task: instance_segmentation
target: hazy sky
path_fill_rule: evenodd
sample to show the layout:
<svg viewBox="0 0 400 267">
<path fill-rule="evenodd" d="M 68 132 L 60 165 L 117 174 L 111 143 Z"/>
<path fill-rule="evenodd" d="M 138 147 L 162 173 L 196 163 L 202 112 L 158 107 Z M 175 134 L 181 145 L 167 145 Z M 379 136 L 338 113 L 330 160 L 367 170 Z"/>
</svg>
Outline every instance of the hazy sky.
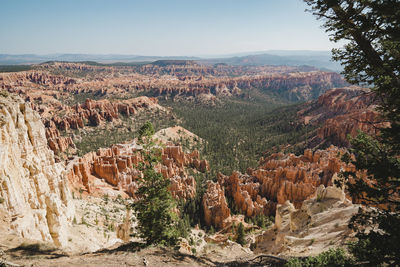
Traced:
<svg viewBox="0 0 400 267">
<path fill-rule="evenodd" d="M 35 0 L 0 0 L 0 53 L 33 53 L 42 54 L 53 53 L 128 54 L 169 56 L 223 54 L 239 52 L 271 50 L 329 50 L 333 46 L 324 30 L 320 28 L 321 22 L 316 20 L 310 13 L 304 11 L 307 6 L 300 0 Z"/>
</svg>

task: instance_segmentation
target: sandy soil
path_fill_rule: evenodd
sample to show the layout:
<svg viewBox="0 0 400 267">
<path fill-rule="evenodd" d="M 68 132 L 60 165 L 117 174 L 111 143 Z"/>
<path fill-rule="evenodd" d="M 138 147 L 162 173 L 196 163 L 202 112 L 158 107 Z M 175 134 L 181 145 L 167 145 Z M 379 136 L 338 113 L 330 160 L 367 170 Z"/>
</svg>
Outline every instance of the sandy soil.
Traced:
<svg viewBox="0 0 400 267">
<path fill-rule="evenodd" d="M 170 142 L 183 144 L 187 140 L 189 147 L 192 147 L 203 142 L 203 139 L 191 132 L 180 126 L 175 126 L 173 127 L 166 128 L 160 130 L 154 134 L 153 138 L 158 140 L 165 144 L 166 143 Z"/>
</svg>

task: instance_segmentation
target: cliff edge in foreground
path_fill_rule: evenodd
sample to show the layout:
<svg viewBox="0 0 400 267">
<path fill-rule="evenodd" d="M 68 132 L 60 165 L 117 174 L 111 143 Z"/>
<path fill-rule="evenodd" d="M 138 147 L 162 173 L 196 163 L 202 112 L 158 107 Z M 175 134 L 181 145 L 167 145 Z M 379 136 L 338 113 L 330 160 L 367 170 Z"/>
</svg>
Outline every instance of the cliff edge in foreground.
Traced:
<svg viewBox="0 0 400 267">
<path fill-rule="evenodd" d="M 1 214 L 5 214 L 5 220 L 10 232 L 24 238 L 54 242 L 55 245 L 63 247 L 67 244 L 67 227 L 74 215 L 74 207 L 71 200 L 71 195 L 67 185 L 67 181 L 64 177 L 64 166 L 54 161 L 54 155 L 47 145 L 44 126 L 38 114 L 32 110 L 29 103 L 25 103 L 21 98 L 14 96 L 0 96 L 0 208 Z"/>
</svg>

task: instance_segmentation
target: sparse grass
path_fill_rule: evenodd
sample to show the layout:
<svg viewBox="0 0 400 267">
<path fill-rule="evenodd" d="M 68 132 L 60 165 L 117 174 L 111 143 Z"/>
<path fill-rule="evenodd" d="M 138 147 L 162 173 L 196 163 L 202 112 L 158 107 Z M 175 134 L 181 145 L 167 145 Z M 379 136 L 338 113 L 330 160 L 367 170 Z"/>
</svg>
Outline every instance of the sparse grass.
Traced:
<svg viewBox="0 0 400 267">
<path fill-rule="evenodd" d="M 113 232 L 115 231 L 115 227 L 113 222 L 109 224 L 108 227 L 108 231 Z"/>
<path fill-rule="evenodd" d="M 103 197 L 103 201 L 106 203 L 104 204 L 108 204 L 109 198 L 108 194 L 104 194 Z"/>
</svg>

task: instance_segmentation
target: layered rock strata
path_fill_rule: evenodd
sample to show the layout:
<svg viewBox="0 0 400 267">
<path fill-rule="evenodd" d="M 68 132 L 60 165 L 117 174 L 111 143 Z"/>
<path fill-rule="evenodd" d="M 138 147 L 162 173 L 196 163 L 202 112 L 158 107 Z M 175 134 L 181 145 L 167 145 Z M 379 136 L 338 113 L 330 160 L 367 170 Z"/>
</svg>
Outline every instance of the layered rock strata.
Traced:
<svg viewBox="0 0 400 267">
<path fill-rule="evenodd" d="M 0 88 L 11 90 L 21 93 L 35 89 L 41 89 L 46 92 L 57 95 L 66 93 L 71 94 L 87 93 L 102 97 L 114 95 L 120 97 L 139 92 L 150 92 L 156 96 L 178 96 L 195 97 L 207 95 L 228 97 L 236 95 L 242 95 L 242 90 L 256 89 L 274 92 L 291 101 L 306 100 L 314 99 L 330 88 L 345 86 L 346 83 L 339 74 L 331 72 L 314 71 L 304 71 L 295 67 L 275 66 L 204 66 L 196 64 L 159 66 L 151 64 L 135 68 L 96 68 L 82 64 L 49 64 L 37 67 L 42 70 L 29 71 L 10 74 L 0 74 Z M 60 69 L 69 74 L 86 69 L 94 70 L 93 76 L 88 76 L 84 78 L 74 78 L 58 75 L 51 75 L 50 71 L 60 72 Z"/>
<path fill-rule="evenodd" d="M 375 94 L 367 89 L 358 87 L 345 87 L 330 90 L 323 94 L 314 102 L 309 104 L 305 109 L 301 110 L 298 114 L 306 124 L 318 125 L 323 124 L 317 131 L 316 136 L 308 142 L 314 147 L 317 146 L 334 144 L 333 145 L 345 147 L 349 146 L 348 135 L 355 136 L 360 130 L 374 136 L 379 132 L 379 128 L 389 126 L 382 119 L 376 110 L 377 102 Z"/>
<path fill-rule="evenodd" d="M 38 114 L 31 109 L 30 104 L 23 101 L 18 97 L 10 96 L 6 98 L 0 96 L 0 196 L 2 200 L 0 208 L 6 211 L 11 217 L 10 228 L 20 237 L 53 242 L 58 246 L 65 246 L 68 241 L 67 225 L 72 221 L 74 213 L 74 207 L 71 201 L 71 196 L 64 173 L 64 165 L 55 162 L 53 152 L 48 148 L 45 133 L 45 129 Z"/>
</svg>

